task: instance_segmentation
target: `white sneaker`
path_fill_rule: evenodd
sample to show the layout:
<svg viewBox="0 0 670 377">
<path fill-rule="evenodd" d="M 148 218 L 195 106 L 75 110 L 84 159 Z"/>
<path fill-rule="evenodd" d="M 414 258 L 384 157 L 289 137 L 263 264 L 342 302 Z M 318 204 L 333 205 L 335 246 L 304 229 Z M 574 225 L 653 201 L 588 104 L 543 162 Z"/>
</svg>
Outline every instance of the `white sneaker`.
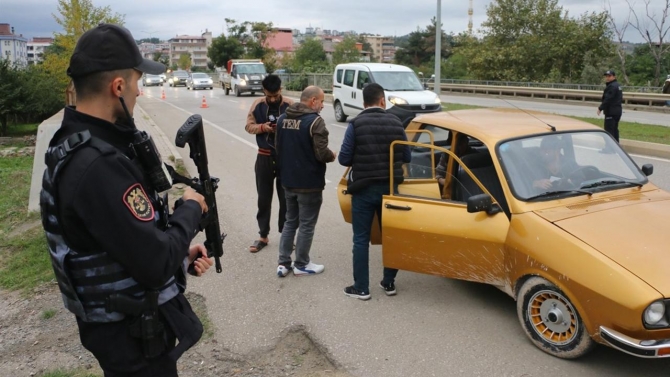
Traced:
<svg viewBox="0 0 670 377">
<path fill-rule="evenodd" d="M 294 267 L 293 270 L 295 276 L 307 276 L 322 273 L 324 270 L 324 265 L 315 264 L 310 261 L 307 265 L 301 268 L 299 267 Z"/>
<path fill-rule="evenodd" d="M 280 277 L 284 277 L 288 275 L 291 269 L 288 268 L 282 265 L 279 265 L 277 269 L 277 276 Z"/>
</svg>

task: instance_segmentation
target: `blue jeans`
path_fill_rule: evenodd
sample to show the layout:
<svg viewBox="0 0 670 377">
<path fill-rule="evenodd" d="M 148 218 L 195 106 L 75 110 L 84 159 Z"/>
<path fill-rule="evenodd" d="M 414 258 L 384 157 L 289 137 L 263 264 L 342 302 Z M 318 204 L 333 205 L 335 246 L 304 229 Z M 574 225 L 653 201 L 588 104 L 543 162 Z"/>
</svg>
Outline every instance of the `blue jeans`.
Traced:
<svg viewBox="0 0 670 377">
<path fill-rule="evenodd" d="M 291 265 L 291 258 L 296 232 L 298 233 L 295 243 L 295 267 L 303 267 L 310 262 L 309 253 L 312 243 L 315 228 L 322 203 L 322 191 L 312 192 L 296 192 L 289 189 L 285 189 L 285 197 L 287 210 L 286 215 L 286 219 L 279 243 L 279 257 L 278 264 L 288 267 Z"/>
<path fill-rule="evenodd" d="M 361 292 L 369 293 L 369 252 L 370 238 L 375 212 L 381 224 L 382 197 L 389 194 L 389 184 L 380 184 L 366 187 L 360 191 L 352 194 L 352 216 L 353 238 L 353 264 L 354 288 Z M 384 268 L 384 274 L 383 283 L 388 284 L 393 283 L 397 274 L 398 269 Z"/>
</svg>

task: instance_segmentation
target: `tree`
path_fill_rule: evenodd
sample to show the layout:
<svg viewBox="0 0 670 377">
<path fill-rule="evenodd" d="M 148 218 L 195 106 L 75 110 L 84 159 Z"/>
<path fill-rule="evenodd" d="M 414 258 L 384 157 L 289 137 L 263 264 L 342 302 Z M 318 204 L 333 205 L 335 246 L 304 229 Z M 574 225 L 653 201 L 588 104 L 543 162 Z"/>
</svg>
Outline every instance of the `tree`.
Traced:
<svg viewBox="0 0 670 377">
<path fill-rule="evenodd" d="M 20 114 L 25 108 L 27 104 L 25 90 L 22 84 L 22 71 L 20 70 L 7 59 L 0 59 L 0 136 L 8 136 L 8 131 L 9 117 Z"/>
<path fill-rule="evenodd" d="M 110 6 L 102 7 L 95 7 L 91 0 L 58 0 L 57 10 L 60 16 L 52 14 L 56 22 L 63 27 L 64 31 L 61 33 L 54 33 L 54 47 L 44 54 L 44 58 L 43 65 L 46 71 L 53 75 L 57 78 L 58 87 L 52 89 L 62 93 L 65 89 L 70 80 L 66 73 L 70 58 L 73 52 L 79 37 L 86 31 L 96 26 L 101 23 L 111 23 L 123 25 L 124 16 L 120 14 L 112 12 Z"/>
<path fill-rule="evenodd" d="M 244 48 L 239 40 L 231 36 L 227 37 L 222 34 L 221 36 L 214 38 L 211 45 L 208 50 L 207 55 L 214 65 L 220 67 L 225 67 L 228 60 L 242 57 L 244 53 Z"/>
<path fill-rule="evenodd" d="M 178 60 L 178 65 L 182 70 L 186 70 L 186 71 L 190 70 L 192 63 L 191 59 L 191 55 L 188 53 L 185 53 L 181 54 Z"/>
<path fill-rule="evenodd" d="M 431 18 L 431 24 L 425 29 L 418 29 L 408 35 L 407 39 L 401 38 L 399 44 L 400 49 L 396 52 L 395 59 L 397 63 L 410 66 L 417 68 L 423 65 L 427 66 L 434 63 L 435 59 L 436 20 L 436 18 Z M 454 37 L 446 34 L 442 29 L 441 46 L 441 57 L 443 60 L 449 57 L 451 53 L 451 44 Z"/>
<path fill-rule="evenodd" d="M 471 74 L 478 79 L 491 80 L 525 81 L 542 82 L 549 80 L 568 81 L 579 80 L 586 65 L 586 56 L 591 53 L 597 56 L 606 56 L 612 53 L 611 33 L 607 26 L 607 18 L 605 13 L 586 13 L 577 19 L 570 18 L 558 4 L 558 0 L 493 0 L 487 8 L 487 20 L 482 24 L 481 39 L 473 38 L 467 39 L 464 47 L 460 50 L 469 62 Z"/>
<path fill-rule="evenodd" d="M 632 19 L 631 26 L 637 30 L 649 47 L 649 50 L 655 62 L 655 66 L 653 82 L 654 86 L 660 86 L 661 68 L 664 57 L 670 53 L 670 46 L 666 38 L 670 29 L 670 0 L 665 0 L 660 17 L 650 10 L 651 0 L 644 0 L 646 13 L 647 22 L 641 22 L 636 11 L 634 10 L 630 0 L 626 0 L 629 5 L 629 8 L 632 14 Z"/>
<path fill-rule="evenodd" d="M 627 29 L 630 24 L 630 19 L 633 11 L 629 9 L 629 12 L 625 20 L 624 20 L 619 24 L 614 18 L 610 0 L 607 0 L 606 7 L 608 22 L 613 33 L 617 39 L 618 45 L 616 48 L 616 53 L 620 62 L 620 76 L 627 86 L 630 84 L 626 69 L 626 60 L 628 53 L 623 49 L 624 37 Z"/>
<path fill-rule="evenodd" d="M 325 72 L 329 71 L 330 66 L 327 59 L 326 54 L 320 41 L 315 38 L 309 38 L 302 43 L 295 51 L 290 68 L 295 72 Z"/>
<path fill-rule="evenodd" d="M 333 55 L 332 63 L 335 65 L 343 63 L 354 62 L 360 62 L 360 52 L 357 47 L 357 40 L 352 36 L 346 36 L 341 42 L 337 44 L 334 50 Z"/>
</svg>

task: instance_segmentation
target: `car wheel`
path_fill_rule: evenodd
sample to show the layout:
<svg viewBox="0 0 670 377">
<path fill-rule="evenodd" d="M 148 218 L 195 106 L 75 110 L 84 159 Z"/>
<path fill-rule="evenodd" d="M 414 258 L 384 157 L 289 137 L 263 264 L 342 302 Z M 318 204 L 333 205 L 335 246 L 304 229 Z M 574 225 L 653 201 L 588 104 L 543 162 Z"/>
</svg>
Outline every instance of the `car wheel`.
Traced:
<svg viewBox="0 0 670 377">
<path fill-rule="evenodd" d="M 225 95 L 229 95 L 230 89 L 223 84 L 222 85 L 222 86 L 225 92 Z"/>
<path fill-rule="evenodd" d="M 347 118 L 347 115 L 345 115 L 341 104 L 339 101 L 336 101 L 334 105 L 335 119 L 339 122 L 345 122 Z"/>
<path fill-rule="evenodd" d="M 562 293 L 560 289 L 545 279 L 538 277 L 532 277 L 523 284 L 517 296 L 517 312 L 520 323 L 526 334 L 533 343 L 544 352 L 556 357 L 566 359 L 573 359 L 583 356 L 595 346 L 595 342 L 590 337 L 579 314 L 568 298 Z"/>
<path fill-rule="evenodd" d="M 234 91 L 236 96 L 239 97 L 241 96 L 241 93 L 238 86 L 235 86 Z"/>
</svg>

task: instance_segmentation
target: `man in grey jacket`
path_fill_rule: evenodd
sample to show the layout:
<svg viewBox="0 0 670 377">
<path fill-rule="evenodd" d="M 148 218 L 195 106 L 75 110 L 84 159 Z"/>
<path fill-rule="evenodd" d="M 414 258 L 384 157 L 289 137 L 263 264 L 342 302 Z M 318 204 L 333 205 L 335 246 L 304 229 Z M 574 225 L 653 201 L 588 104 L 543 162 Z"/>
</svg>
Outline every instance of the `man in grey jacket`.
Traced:
<svg viewBox="0 0 670 377">
<path fill-rule="evenodd" d="M 323 109 L 324 93 L 319 87 L 309 86 L 301 94 L 300 102 L 292 104 L 278 119 L 275 139 L 280 178 L 284 188 L 287 207 L 286 219 L 280 241 L 277 273 L 278 277 L 285 277 L 292 269 L 295 276 L 307 276 L 323 272 L 324 266 L 311 262 L 309 256 L 315 228 L 322 202 L 322 195 L 325 184 L 326 163 L 334 161 L 337 154 L 328 148 L 328 132 L 324 120 L 318 114 Z M 298 235 L 295 244 L 295 262 L 292 267 L 291 257 L 296 231 Z"/>
</svg>

